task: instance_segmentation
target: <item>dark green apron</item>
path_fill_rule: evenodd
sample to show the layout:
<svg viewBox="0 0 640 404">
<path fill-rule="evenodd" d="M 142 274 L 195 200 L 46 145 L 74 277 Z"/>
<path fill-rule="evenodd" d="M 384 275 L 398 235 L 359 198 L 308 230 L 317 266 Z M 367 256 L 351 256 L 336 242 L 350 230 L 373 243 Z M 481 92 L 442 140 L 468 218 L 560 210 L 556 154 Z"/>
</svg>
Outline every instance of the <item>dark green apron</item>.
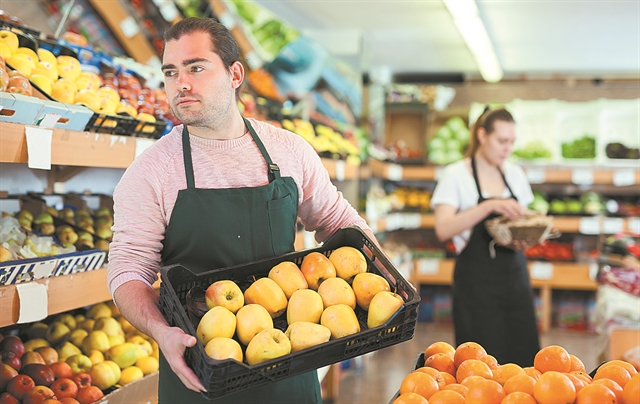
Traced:
<svg viewBox="0 0 640 404">
<path fill-rule="evenodd" d="M 278 166 L 272 162 L 263 144 L 248 121 L 244 121 L 267 164 L 268 184 L 263 186 L 225 189 L 197 189 L 195 183 L 188 129 L 183 127 L 182 139 L 184 163 L 188 188 L 179 191 L 163 243 L 162 257 L 163 265 L 180 264 L 198 273 L 280 255 L 293 251 L 294 245 L 298 195 L 296 184 L 291 177 L 281 177 Z M 322 403 L 317 370 L 266 385 L 226 396 L 218 400 L 207 400 L 200 394 L 184 387 L 161 354 L 160 359 L 159 404 L 228 403 Z"/>
</svg>

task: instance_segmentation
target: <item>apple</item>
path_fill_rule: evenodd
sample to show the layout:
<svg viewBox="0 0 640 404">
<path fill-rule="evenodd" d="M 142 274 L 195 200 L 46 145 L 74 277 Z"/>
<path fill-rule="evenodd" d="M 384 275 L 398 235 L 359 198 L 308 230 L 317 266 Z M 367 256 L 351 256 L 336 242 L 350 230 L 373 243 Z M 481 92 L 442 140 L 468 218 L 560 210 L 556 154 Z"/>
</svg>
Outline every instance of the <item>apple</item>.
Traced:
<svg viewBox="0 0 640 404">
<path fill-rule="evenodd" d="M 81 73 L 81 69 L 80 62 L 75 58 L 71 56 L 61 55 L 57 57 L 58 65 L 58 73 L 60 77 L 74 81 L 79 77 Z"/>
<path fill-rule="evenodd" d="M 284 334 L 289 338 L 291 345 L 291 351 L 295 352 L 321 344 L 330 340 L 331 336 L 331 331 L 325 326 L 315 323 L 300 321 L 289 325 Z"/>
<path fill-rule="evenodd" d="M 57 68 L 57 64 L 53 64 L 47 61 L 42 60 L 36 63 L 36 67 L 46 72 L 46 76 L 50 78 L 53 82 L 57 81 L 59 77 Z"/>
<path fill-rule="evenodd" d="M 79 389 L 75 382 L 68 378 L 61 378 L 56 380 L 51 384 L 50 388 L 54 393 L 58 400 L 67 397 L 76 398 Z"/>
<path fill-rule="evenodd" d="M 92 385 L 92 379 L 89 373 L 81 372 L 79 373 L 73 374 L 70 378 L 78 387 L 80 389 L 87 387 Z"/>
<path fill-rule="evenodd" d="M 367 318 L 367 328 L 373 328 L 384 324 L 404 305 L 404 300 L 398 294 L 388 291 L 381 291 L 374 296 L 370 303 Z"/>
<path fill-rule="evenodd" d="M 354 311 L 350 306 L 343 304 L 338 304 L 326 308 L 323 312 L 320 323 L 331 330 L 332 339 L 337 339 L 360 332 L 360 325 Z"/>
<path fill-rule="evenodd" d="M 367 262 L 363 254 L 355 248 L 348 246 L 343 246 L 333 251 L 329 256 L 329 260 L 333 263 L 336 270 L 336 275 L 341 278 L 351 283 L 353 279 L 356 275 L 367 271 Z"/>
<path fill-rule="evenodd" d="M 53 65 L 57 65 L 57 60 L 54 54 L 48 50 L 43 48 L 38 48 L 37 53 L 38 58 L 40 61 L 44 61 L 49 63 Z"/>
<path fill-rule="evenodd" d="M 12 53 L 11 54 L 11 50 L 8 45 L 0 41 L 0 56 L 2 56 L 5 60 L 10 58 Z"/>
<path fill-rule="evenodd" d="M 390 291 L 390 286 L 386 279 L 379 275 L 369 272 L 365 272 L 355 276 L 352 283 L 352 288 L 355 294 L 357 305 L 364 310 L 368 310 L 371 300 L 378 292 L 385 291 Z"/>
<path fill-rule="evenodd" d="M 73 104 L 75 99 L 75 95 L 77 91 L 77 87 L 73 81 L 65 79 L 59 79 L 53 84 L 52 89 L 51 96 L 56 100 L 63 103 L 69 104 Z"/>
<path fill-rule="evenodd" d="M 247 304 L 240 309 L 236 314 L 236 333 L 238 338 L 243 345 L 248 345 L 252 338 L 260 332 L 266 329 L 270 329 L 274 327 L 273 319 L 267 310 L 262 306 L 258 304 Z"/>
<path fill-rule="evenodd" d="M 30 376 L 37 385 L 49 386 L 55 380 L 55 376 L 53 372 L 49 366 L 43 364 L 35 363 L 25 365 L 21 370 L 21 373 Z"/>
<path fill-rule="evenodd" d="M 88 318 L 78 323 L 78 328 L 83 329 L 88 332 L 94 331 L 93 330 L 95 324 L 95 320 L 90 318 Z"/>
<path fill-rule="evenodd" d="M 17 70 L 27 77 L 31 75 L 32 70 L 36 65 L 35 61 L 29 56 L 25 54 L 15 54 L 10 57 L 7 61 L 12 67 L 13 69 Z"/>
<path fill-rule="evenodd" d="M 44 404 L 45 400 L 55 398 L 55 394 L 53 392 L 49 387 L 41 385 L 37 385 L 31 389 L 27 392 L 22 400 L 23 404 Z"/>
<path fill-rule="evenodd" d="M 301 264 L 300 269 L 304 276 L 310 288 L 317 291 L 320 284 L 326 279 L 336 277 L 336 271 L 332 262 L 324 255 L 318 252 L 311 252 L 305 256 Z"/>
<path fill-rule="evenodd" d="M 11 394 L 7 392 L 3 392 L 0 396 L 0 404 L 20 404 L 20 402 L 16 397 Z M 0 45 L 2 45 L 1 42 Z"/>
<path fill-rule="evenodd" d="M 65 361 L 70 357 L 74 355 L 77 355 L 82 354 L 82 351 L 76 346 L 70 342 L 66 341 L 57 349 L 59 357 L 59 361 Z"/>
<path fill-rule="evenodd" d="M 104 393 L 98 387 L 94 386 L 90 386 L 85 388 L 81 388 L 78 393 L 77 400 L 79 404 L 90 404 L 95 402 L 99 400 L 104 397 Z"/>
<path fill-rule="evenodd" d="M 55 398 L 50 398 L 48 399 L 44 399 L 46 400 L 42 403 L 45 404 L 62 404 L 61 401 Z M 73 400 L 76 401 L 78 400 Z"/>
<path fill-rule="evenodd" d="M 16 356 L 17 355 L 13 352 L 9 351 L 3 351 L 0 355 L 3 364 L 6 364 L 19 371 L 22 366 L 22 362 L 20 358 Z"/>
<path fill-rule="evenodd" d="M 125 342 L 126 342 L 126 337 L 122 335 L 108 335 L 110 346 L 113 347 L 117 345 L 119 345 Z"/>
<path fill-rule="evenodd" d="M 45 360 L 44 359 L 41 355 L 40 353 L 33 351 L 29 351 L 25 353 L 21 359 L 23 368 L 27 365 L 30 364 L 45 364 Z"/>
<path fill-rule="evenodd" d="M 25 351 L 24 343 L 22 341 L 18 336 L 9 335 L 4 338 L 0 343 L 0 351 L 9 351 L 14 353 L 17 358 L 21 358 Z"/>
<path fill-rule="evenodd" d="M 19 374 L 17 370 L 10 366 L 6 364 L 0 364 L 0 392 L 6 391 L 6 387 L 9 381 L 15 377 Z"/>
<path fill-rule="evenodd" d="M 244 299 L 246 304 L 259 304 L 266 308 L 272 318 L 276 318 L 285 312 L 287 305 L 287 298 L 282 289 L 275 281 L 267 277 L 257 279 L 244 291 Z"/>
<path fill-rule="evenodd" d="M 134 335 L 130 337 L 125 341 L 135 344 L 138 358 L 149 356 L 152 354 L 153 350 L 151 343 L 140 335 Z"/>
<path fill-rule="evenodd" d="M 71 366 L 73 373 L 88 372 L 91 368 L 93 364 L 88 356 L 82 354 L 74 355 L 68 358 L 64 361 Z"/>
<path fill-rule="evenodd" d="M 36 52 L 30 48 L 26 47 L 20 47 L 15 51 L 14 55 L 25 55 L 35 62 L 39 60 L 39 58 Z"/>
<path fill-rule="evenodd" d="M 196 334 L 199 341 L 205 346 L 210 339 L 217 337 L 225 337 L 232 338 L 236 328 L 236 316 L 228 309 L 222 306 L 215 306 L 207 311 L 198 323 Z"/>
<path fill-rule="evenodd" d="M 291 344 L 284 332 L 274 328 L 264 330 L 257 334 L 249 343 L 246 349 L 245 355 L 248 364 L 253 365 L 289 354 L 291 351 Z"/>
<path fill-rule="evenodd" d="M 205 346 L 205 353 L 210 357 L 217 360 L 234 359 L 239 362 L 243 362 L 243 353 L 240 344 L 235 340 L 231 338 L 221 337 L 217 337 L 210 340 Z"/>
<path fill-rule="evenodd" d="M 287 323 L 290 325 L 299 321 L 303 321 L 315 323 L 319 323 L 324 308 L 324 304 L 321 296 L 315 291 L 311 289 L 299 289 L 293 293 L 288 303 L 286 317 L 287 315 Z"/>
<path fill-rule="evenodd" d="M 321 283 L 318 289 L 318 294 L 321 296 L 323 303 L 325 309 L 333 305 L 340 304 L 345 304 L 355 310 L 356 304 L 356 298 L 353 290 L 344 278 L 334 277 L 336 278 L 330 278 Z"/>
<path fill-rule="evenodd" d="M 271 269 L 268 275 L 268 277 L 276 282 L 281 288 L 285 294 L 286 298 L 289 300 L 294 292 L 300 289 L 307 289 L 308 285 L 304 276 L 296 264 L 289 261 L 285 261 L 278 264 Z"/>
<path fill-rule="evenodd" d="M 95 330 L 90 332 L 82 342 L 82 351 L 86 354 L 93 350 L 97 350 L 103 353 L 107 351 L 111 346 L 109 341 L 109 337 L 104 331 L 100 330 Z"/>
<path fill-rule="evenodd" d="M 1 30 L 0 33 L 0 43 L 2 43 L 9 47 L 12 53 L 16 52 L 19 46 L 19 40 L 18 36 L 14 33 L 10 31 L 6 30 Z"/>
<path fill-rule="evenodd" d="M 106 361 L 96 364 L 92 369 L 91 367 L 90 373 L 92 382 L 92 386 L 96 386 L 102 390 L 104 390 L 115 385 L 119 380 L 121 375 L 119 368 L 117 373 L 115 372 L 112 366 L 110 366 Z"/>
<path fill-rule="evenodd" d="M 142 369 L 141 369 L 134 365 L 135 366 L 130 366 L 124 369 L 122 369 L 120 378 L 119 379 L 118 384 L 123 385 L 129 384 L 135 381 L 142 379 L 144 376 Z"/>
<path fill-rule="evenodd" d="M 54 374 L 55 379 L 65 378 L 69 378 L 73 375 L 73 371 L 70 365 L 65 362 L 56 362 L 54 363 L 49 365 Z"/>
<path fill-rule="evenodd" d="M 0 68 L 0 91 L 5 91 L 7 87 L 9 79 L 8 73 L 6 72 L 5 68 Z"/>
<path fill-rule="evenodd" d="M 56 362 L 58 362 L 59 357 L 58 353 L 54 348 L 49 346 L 44 346 L 46 347 L 40 347 L 35 350 L 36 353 L 40 354 L 40 355 L 43 359 L 45 364 L 50 365 Z"/>
<path fill-rule="evenodd" d="M 95 320 L 94 326 L 93 330 L 100 330 L 105 332 L 108 336 L 117 335 L 124 336 L 124 332 L 119 322 L 115 318 L 111 317 L 101 317 Z"/>
<path fill-rule="evenodd" d="M 117 90 L 113 89 L 112 87 L 106 86 L 102 86 L 98 91 L 98 95 L 101 99 L 103 98 L 107 98 L 111 100 L 112 102 L 116 104 L 120 102 L 121 98 Z"/>
<path fill-rule="evenodd" d="M 53 345 L 58 345 L 66 341 L 71 331 L 69 327 L 64 323 L 60 321 L 53 321 L 49 326 L 46 333 L 46 339 Z"/>
<path fill-rule="evenodd" d="M 234 314 L 244 305 L 244 296 L 239 286 L 234 282 L 230 280 L 219 280 L 208 286 L 205 292 L 205 299 L 207 307 L 210 309 L 217 306 L 221 306 L 226 308 Z"/>
<path fill-rule="evenodd" d="M 135 118 L 136 117 L 138 112 L 137 112 L 136 108 L 132 105 L 126 100 L 121 100 L 116 105 L 116 114 L 121 114 L 126 113 Z"/>
<path fill-rule="evenodd" d="M 138 358 L 136 345 L 132 343 L 126 342 L 111 347 L 105 354 L 105 359 L 114 362 L 118 365 L 120 369 L 123 369 L 134 364 Z"/>
<path fill-rule="evenodd" d="M 81 89 L 76 93 L 74 101 L 75 104 L 81 104 L 86 106 L 97 113 L 101 109 L 101 100 L 94 90 L 88 89 Z"/>
<path fill-rule="evenodd" d="M 152 356 L 147 356 L 149 357 L 144 357 L 140 358 L 136 361 L 135 366 L 139 367 L 143 371 L 144 375 L 147 375 L 156 372 L 159 368 L 159 360 Z"/>
<path fill-rule="evenodd" d="M 101 352 L 97 350 L 93 350 L 88 353 L 88 357 L 89 357 L 93 365 L 104 361 L 105 359 L 104 354 Z"/>
<path fill-rule="evenodd" d="M 19 400 L 22 401 L 27 392 L 32 388 L 36 386 L 34 380 L 29 376 L 25 374 L 19 374 L 9 381 L 5 390 Z"/>
<path fill-rule="evenodd" d="M 71 330 L 73 330 L 77 328 L 77 322 L 74 316 L 68 313 L 64 313 L 55 317 L 53 321 L 59 321 L 67 325 L 67 327 Z M 36 220 L 34 220 L 35 224 Z"/>
<path fill-rule="evenodd" d="M 83 342 L 85 338 L 89 335 L 89 332 L 83 328 L 77 328 L 72 331 L 71 332 L 69 336 L 69 341 L 74 345 L 79 347 L 83 345 Z"/>
<path fill-rule="evenodd" d="M 80 404 L 76 399 L 68 397 L 64 397 L 64 398 L 59 399 L 60 404 Z"/>
<path fill-rule="evenodd" d="M 34 338 L 28 340 L 24 342 L 25 352 L 35 351 L 37 349 L 43 347 L 47 347 L 51 345 L 46 339 L 42 338 Z M 45 332 L 46 334 L 46 329 Z"/>
</svg>

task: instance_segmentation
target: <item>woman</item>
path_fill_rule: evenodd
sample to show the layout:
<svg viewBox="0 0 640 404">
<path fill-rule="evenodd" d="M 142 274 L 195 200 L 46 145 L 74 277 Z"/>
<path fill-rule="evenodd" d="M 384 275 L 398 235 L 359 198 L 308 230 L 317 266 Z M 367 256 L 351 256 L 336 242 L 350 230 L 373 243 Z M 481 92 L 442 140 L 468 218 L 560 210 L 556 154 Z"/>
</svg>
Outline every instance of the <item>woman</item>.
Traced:
<svg viewBox="0 0 640 404">
<path fill-rule="evenodd" d="M 522 217 L 526 211 L 525 207 L 534 199 L 525 174 L 519 166 L 506 161 L 512 151 L 515 138 L 515 123 L 511 114 L 504 109 L 484 112 L 474 125 L 467 157 L 446 167 L 443 171 L 433 195 L 431 203 L 435 213 L 435 232 L 440 241 L 452 239 L 458 254 L 456 261 L 453 283 L 453 314 L 456 344 L 472 341 L 480 344 L 501 363 L 515 363 L 523 367 L 532 366 L 534 357 L 539 348 L 539 339 L 533 304 L 533 296 L 522 245 L 511 246 L 493 245 L 491 237 L 485 227 L 485 220 L 502 215 L 514 220 Z"/>
</svg>

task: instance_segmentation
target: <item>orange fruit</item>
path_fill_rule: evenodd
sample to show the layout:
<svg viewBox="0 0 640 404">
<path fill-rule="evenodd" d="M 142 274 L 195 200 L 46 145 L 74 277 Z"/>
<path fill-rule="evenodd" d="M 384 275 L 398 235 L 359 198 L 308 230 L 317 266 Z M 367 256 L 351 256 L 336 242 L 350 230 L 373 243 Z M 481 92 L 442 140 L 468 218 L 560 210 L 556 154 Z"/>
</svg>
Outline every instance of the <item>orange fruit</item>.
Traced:
<svg viewBox="0 0 640 404">
<path fill-rule="evenodd" d="M 571 373 L 582 379 L 585 383 L 585 385 L 587 384 L 591 384 L 592 380 L 591 376 L 587 373 L 582 371 L 576 371 L 572 372 L 569 373 Z"/>
<path fill-rule="evenodd" d="M 584 365 L 582 361 L 576 356 L 572 354 L 570 354 L 571 366 L 569 372 L 577 371 L 581 371 L 586 372 L 585 366 Z"/>
<path fill-rule="evenodd" d="M 640 373 L 636 373 L 631 379 L 623 388 L 623 396 L 622 394 L 624 404 L 631 404 L 640 402 Z"/>
<path fill-rule="evenodd" d="M 459 393 L 452 390 L 443 390 L 437 392 L 430 397 L 428 401 L 429 404 L 465 404 L 465 397 Z"/>
<path fill-rule="evenodd" d="M 474 384 L 480 381 L 487 380 L 487 379 L 481 376 L 473 375 L 475 376 L 470 376 L 464 379 L 460 384 L 467 387 L 468 388 L 472 386 Z"/>
<path fill-rule="evenodd" d="M 487 356 L 481 359 L 484 362 L 489 366 L 489 368 L 493 370 L 497 368 L 499 365 L 496 358 L 495 357 L 491 355 L 487 355 Z"/>
<path fill-rule="evenodd" d="M 429 375 L 425 373 L 414 371 L 405 377 L 402 382 L 400 388 L 400 393 L 401 395 L 408 392 L 413 392 L 418 394 L 427 399 L 437 391 L 439 390 L 438 383 Z"/>
<path fill-rule="evenodd" d="M 410 392 L 406 392 L 408 393 L 400 394 L 393 402 L 393 404 L 429 404 L 428 400 L 422 396 L 416 393 Z"/>
<path fill-rule="evenodd" d="M 624 402 L 623 399 L 623 388 L 614 381 L 609 379 L 600 379 L 595 381 L 591 384 L 601 384 L 607 387 L 608 388 L 615 394 L 618 404 L 622 404 Z"/>
<path fill-rule="evenodd" d="M 528 375 L 535 379 L 533 380 L 538 380 L 542 373 L 538 370 L 533 367 L 525 367 L 523 369 L 527 375 Z"/>
<path fill-rule="evenodd" d="M 620 366 L 627 370 L 631 376 L 632 376 L 639 372 L 636 369 L 631 363 L 621 360 L 611 360 L 601 365 L 598 369 L 614 365 Z"/>
<path fill-rule="evenodd" d="M 575 387 L 576 393 L 580 391 L 582 388 L 591 383 L 585 383 L 585 381 L 581 378 L 571 373 L 564 373 L 571 381 Z"/>
<path fill-rule="evenodd" d="M 575 404 L 616 404 L 616 397 L 614 393 L 604 385 L 594 384 L 590 384 L 592 385 L 586 386 L 577 393 Z"/>
<path fill-rule="evenodd" d="M 491 379 L 493 375 L 491 370 L 488 365 L 481 361 L 476 359 L 468 359 L 460 364 L 456 371 L 456 380 L 460 383 L 467 377 L 476 375 L 487 379 Z"/>
<path fill-rule="evenodd" d="M 417 372 L 421 372 L 429 375 L 437 382 L 439 389 L 440 389 L 446 385 L 446 383 L 443 377 L 442 378 L 442 373 L 436 369 L 429 367 L 422 367 L 415 370 Z"/>
<path fill-rule="evenodd" d="M 572 404 L 576 395 L 575 387 L 569 378 L 562 373 L 554 371 L 549 371 L 542 374 L 534 386 L 534 397 L 539 404 L 557 404 L 561 403 Z"/>
<path fill-rule="evenodd" d="M 479 344 L 474 342 L 467 342 L 459 345 L 456 349 L 454 355 L 454 363 L 457 369 L 460 365 L 460 364 L 466 360 L 471 359 L 477 359 L 479 360 L 487 356 L 485 349 Z"/>
<path fill-rule="evenodd" d="M 448 373 L 455 376 L 456 368 L 454 364 L 453 358 L 446 354 L 442 353 L 438 353 L 433 355 L 432 355 L 425 360 L 424 366 L 430 367 L 439 370 L 439 371 Z"/>
<path fill-rule="evenodd" d="M 499 383 L 503 386 L 510 378 L 516 375 L 527 375 L 524 371 L 519 365 L 512 363 L 508 363 L 503 365 L 498 366 L 496 369 L 492 370 L 493 374 L 491 379 Z"/>
<path fill-rule="evenodd" d="M 433 355 L 439 353 L 443 353 L 449 356 L 453 359 L 455 352 L 455 348 L 451 345 L 445 342 L 435 342 L 430 345 L 426 348 L 424 358 L 428 358 Z"/>
<path fill-rule="evenodd" d="M 450 390 L 457 392 L 464 397 L 466 397 L 468 391 L 468 387 L 464 385 L 453 383 L 455 384 L 450 384 L 446 386 L 442 389 L 443 391 Z"/>
<path fill-rule="evenodd" d="M 524 392 L 516 391 L 518 392 L 513 392 L 506 395 L 504 399 L 501 402 L 501 404 L 537 404 L 537 403 L 533 396 Z"/>
<path fill-rule="evenodd" d="M 498 383 L 492 380 L 482 380 L 470 386 L 466 397 L 465 398 L 465 404 L 500 404 L 506 395 L 502 386 Z"/>
<path fill-rule="evenodd" d="M 515 392 L 523 392 L 533 396 L 533 389 L 536 382 L 532 377 L 525 374 L 522 374 L 511 377 L 503 386 L 506 394 L 509 394 Z"/>
<path fill-rule="evenodd" d="M 593 376 L 593 381 L 605 378 L 613 380 L 621 386 L 625 386 L 627 382 L 632 378 L 628 371 L 624 368 L 620 366 L 616 365 L 609 365 L 611 366 L 602 367 L 598 368 L 594 377 Z"/>
<path fill-rule="evenodd" d="M 571 367 L 571 359 L 568 352 L 563 347 L 555 345 L 551 345 L 543 348 L 534 356 L 534 367 L 542 373 L 553 371 L 564 373 L 569 372 Z"/>
<path fill-rule="evenodd" d="M 445 385 L 453 384 L 457 383 L 457 380 L 455 378 L 455 377 L 448 373 L 444 372 L 440 372 L 443 379 L 445 383 Z"/>
</svg>

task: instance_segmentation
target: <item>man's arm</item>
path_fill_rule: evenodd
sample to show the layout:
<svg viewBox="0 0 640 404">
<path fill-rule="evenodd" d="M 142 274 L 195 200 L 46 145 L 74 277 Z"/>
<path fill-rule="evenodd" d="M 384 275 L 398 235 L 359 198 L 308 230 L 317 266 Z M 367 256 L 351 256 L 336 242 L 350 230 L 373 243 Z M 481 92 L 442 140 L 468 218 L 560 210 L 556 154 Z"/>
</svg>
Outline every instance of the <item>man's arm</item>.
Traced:
<svg viewBox="0 0 640 404">
<path fill-rule="evenodd" d="M 206 390 L 193 371 L 187 366 L 183 356 L 186 348 L 194 346 L 197 342 L 195 337 L 187 334 L 177 327 L 170 327 L 160 311 L 158 305 L 158 297 L 156 291 L 144 282 L 135 280 L 124 283 L 114 291 L 114 299 L 122 315 L 134 326 L 155 340 L 174 373 L 178 376 L 186 387 L 197 392 Z"/>
</svg>

